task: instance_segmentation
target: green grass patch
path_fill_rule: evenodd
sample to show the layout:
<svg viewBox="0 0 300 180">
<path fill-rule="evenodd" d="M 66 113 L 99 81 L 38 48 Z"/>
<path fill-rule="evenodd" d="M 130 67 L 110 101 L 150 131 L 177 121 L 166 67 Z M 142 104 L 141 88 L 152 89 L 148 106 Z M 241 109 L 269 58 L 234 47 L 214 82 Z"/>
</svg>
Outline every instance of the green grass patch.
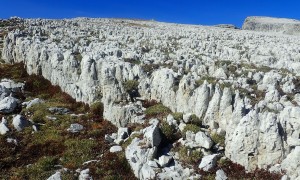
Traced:
<svg viewBox="0 0 300 180">
<path fill-rule="evenodd" d="M 195 81 L 195 86 L 198 87 L 202 85 L 206 80 L 208 82 L 206 83 L 212 84 L 216 84 L 217 80 L 216 78 L 209 76 L 204 76 L 199 79 Z"/>
<path fill-rule="evenodd" d="M 93 150 L 93 149 L 96 145 L 96 144 L 95 140 L 89 139 L 69 139 L 65 141 L 64 144 L 66 146 L 66 150 L 63 155 L 62 160 L 63 165 L 68 168 L 73 169 L 77 168 L 85 162 L 92 159 L 94 157 L 95 153 Z"/>
</svg>

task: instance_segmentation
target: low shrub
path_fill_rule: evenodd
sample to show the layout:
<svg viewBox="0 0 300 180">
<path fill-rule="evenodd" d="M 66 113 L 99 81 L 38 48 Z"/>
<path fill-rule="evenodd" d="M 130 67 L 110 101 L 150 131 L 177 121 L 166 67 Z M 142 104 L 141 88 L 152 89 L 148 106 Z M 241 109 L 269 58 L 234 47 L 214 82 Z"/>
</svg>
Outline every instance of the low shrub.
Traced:
<svg viewBox="0 0 300 180">
<path fill-rule="evenodd" d="M 178 151 L 179 155 L 179 160 L 186 164 L 195 165 L 200 162 L 201 158 L 202 160 L 203 155 L 201 151 L 189 148 L 185 146 L 180 146 Z"/>
<path fill-rule="evenodd" d="M 37 112 L 36 110 L 31 118 L 33 122 L 38 123 L 45 123 L 46 121 L 46 111 L 42 110 L 37 110 Z"/>
<path fill-rule="evenodd" d="M 174 127 L 170 125 L 166 122 L 165 121 L 160 124 L 160 128 L 161 132 L 167 141 L 167 142 L 172 143 L 179 139 L 180 139 L 181 136 L 179 132 L 177 132 L 177 131 Z"/>
<path fill-rule="evenodd" d="M 215 143 L 220 145 L 221 146 L 225 147 L 225 136 L 218 135 L 217 133 L 213 133 L 212 135 L 211 133 L 211 138 Z"/>
<path fill-rule="evenodd" d="M 133 90 L 137 90 L 138 88 L 139 82 L 135 80 L 129 80 L 123 83 L 123 84 L 125 91 L 129 93 L 133 91 Z"/>
<path fill-rule="evenodd" d="M 202 120 L 199 118 L 194 114 L 193 113 L 190 117 L 190 123 L 195 125 L 200 126 L 202 125 Z"/>
<path fill-rule="evenodd" d="M 147 118 L 151 118 L 155 117 L 159 118 L 160 116 L 160 118 L 169 114 L 172 113 L 170 109 L 161 104 L 157 104 L 155 105 L 150 107 L 145 110 L 146 119 Z"/>
<path fill-rule="evenodd" d="M 99 102 L 96 102 L 90 106 L 90 112 L 92 115 L 93 116 L 99 117 L 101 118 L 103 117 L 103 113 L 104 109 L 103 103 Z"/>
<path fill-rule="evenodd" d="M 160 66 L 157 64 L 144 64 L 142 65 L 141 66 L 141 67 L 145 73 L 147 73 L 148 76 L 150 76 L 155 70 L 159 69 Z"/>
<path fill-rule="evenodd" d="M 191 131 L 195 133 L 199 132 L 201 130 L 199 126 L 192 124 L 187 124 L 184 128 L 182 132 L 181 133 L 184 138 L 186 137 L 186 133 L 187 131 Z"/>
<path fill-rule="evenodd" d="M 156 105 L 159 103 L 157 101 L 152 99 L 153 100 L 146 100 L 142 101 L 142 105 L 144 108 L 148 108 L 152 106 Z"/>
<path fill-rule="evenodd" d="M 183 113 L 179 112 L 176 112 L 172 113 L 172 115 L 177 122 L 179 123 L 181 119 L 182 121 L 183 117 Z"/>
</svg>

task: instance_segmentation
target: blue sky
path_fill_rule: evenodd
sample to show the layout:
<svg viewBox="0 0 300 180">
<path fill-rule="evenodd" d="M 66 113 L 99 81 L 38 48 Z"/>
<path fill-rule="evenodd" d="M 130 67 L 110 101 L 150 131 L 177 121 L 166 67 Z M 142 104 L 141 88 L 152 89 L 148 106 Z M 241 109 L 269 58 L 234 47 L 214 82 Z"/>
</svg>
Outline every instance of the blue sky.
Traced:
<svg viewBox="0 0 300 180">
<path fill-rule="evenodd" d="M 225 23 L 241 26 L 244 20 L 248 16 L 265 16 L 282 17 L 300 19 L 300 0 L 197 0 L 153 0 L 149 1 L 137 0 L 1 0 L 0 18 L 7 18 L 13 16 L 18 16 L 26 18 L 59 18 L 82 17 L 106 17 L 152 19 L 159 21 L 192 24 L 198 24 L 211 25 Z"/>
</svg>

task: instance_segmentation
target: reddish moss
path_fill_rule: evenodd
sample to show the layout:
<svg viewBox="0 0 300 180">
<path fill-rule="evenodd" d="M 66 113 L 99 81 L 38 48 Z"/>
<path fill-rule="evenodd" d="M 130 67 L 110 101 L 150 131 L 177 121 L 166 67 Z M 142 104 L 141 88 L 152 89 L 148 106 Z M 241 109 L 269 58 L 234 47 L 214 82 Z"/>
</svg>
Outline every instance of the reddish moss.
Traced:
<svg viewBox="0 0 300 180">
<path fill-rule="evenodd" d="M 276 180 L 280 180 L 282 176 L 282 174 L 278 173 L 270 173 L 268 170 L 264 169 L 258 169 L 258 168 L 251 172 L 246 172 L 245 168 L 242 166 L 236 163 L 234 163 L 231 161 L 227 160 L 226 163 L 220 163 L 214 168 L 207 172 L 206 171 L 198 170 L 198 174 L 199 173 L 205 177 L 207 176 L 214 175 L 216 175 L 215 174 L 217 170 L 222 169 L 225 173 L 229 179 L 251 179 L 264 180 L 269 179 Z"/>
</svg>

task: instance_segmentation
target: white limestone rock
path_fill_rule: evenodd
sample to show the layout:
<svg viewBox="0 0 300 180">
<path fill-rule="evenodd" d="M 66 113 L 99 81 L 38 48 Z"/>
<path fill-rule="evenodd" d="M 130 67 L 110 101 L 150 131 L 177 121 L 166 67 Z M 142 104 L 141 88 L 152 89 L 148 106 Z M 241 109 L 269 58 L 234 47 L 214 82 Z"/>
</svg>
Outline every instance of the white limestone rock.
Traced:
<svg viewBox="0 0 300 180">
<path fill-rule="evenodd" d="M 245 30 L 250 30 L 266 32 L 273 32 L 285 34 L 300 35 L 300 21 L 293 19 L 280 18 L 266 17 L 254 16 L 250 16 L 252 17 L 247 17 L 243 25 L 242 29 Z"/>
<path fill-rule="evenodd" d="M 299 157 L 300 151 L 300 146 L 296 146 L 294 150 L 282 161 L 281 165 L 283 169 L 287 171 L 287 174 L 289 174 L 291 179 L 295 179 L 300 177 L 300 155 Z"/>
<path fill-rule="evenodd" d="M 112 146 L 109 151 L 112 153 L 114 153 L 122 151 L 122 147 L 120 146 Z"/>
<path fill-rule="evenodd" d="M 186 113 L 188 114 L 183 114 L 183 119 L 184 123 L 188 123 L 192 120 L 191 119 L 192 114 L 190 113 Z"/>
<path fill-rule="evenodd" d="M 160 143 L 162 139 L 161 136 L 159 128 L 157 124 L 154 124 L 148 127 L 143 130 L 144 136 L 146 143 L 147 146 L 151 147 L 155 147 L 159 146 Z"/>
<path fill-rule="evenodd" d="M 196 144 L 197 142 L 200 146 L 205 148 L 206 149 L 210 149 L 212 147 L 213 143 L 213 142 L 210 137 L 205 134 L 204 132 L 200 131 L 196 133 L 195 138 Z"/>
<path fill-rule="evenodd" d="M 2 135 L 6 134 L 9 130 L 9 128 L 7 126 L 7 121 L 3 116 L 2 118 L 2 122 L 0 124 L 0 134 Z"/>
<path fill-rule="evenodd" d="M 12 81 L 14 80 L 6 79 L 2 79 L 0 83 L 0 88 L 1 86 L 3 87 L 9 91 L 10 92 L 18 93 L 22 93 L 24 89 L 25 84 L 24 83 L 20 83 L 19 81 L 19 83 Z M 0 91 L 1 93 L 1 89 Z"/>
<path fill-rule="evenodd" d="M 57 172 L 48 178 L 47 180 L 61 180 L 61 172 L 57 171 Z"/>
<path fill-rule="evenodd" d="M 8 95 L 12 92 L 8 91 L 10 90 L 5 87 L 6 86 L 0 85 L 0 101 L 4 99 L 5 97 L 10 96 Z"/>
<path fill-rule="evenodd" d="M 227 75 L 223 68 L 220 68 L 216 70 L 214 74 L 214 77 L 220 79 L 227 79 Z"/>
<path fill-rule="evenodd" d="M 75 123 L 73 124 L 69 125 L 71 126 L 66 130 L 72 133 L 77 133 L 83 130 L 84 128 L 81 124 Z"/>
<path fill-rule="evenodd" d="M 215 180 L 227 180 L 228 178 L 225 173 L 222 169 L 220 169 L 216 172 L 216 176 Z"/>
<path fill-rule="evenodd" d="M 178 127 L 181 132 L 183 131 L 186 125 L 185 123 L 181 122 Z"/>
<path fill-rule="evenodd" d="M 131 141 L 133 142 L 125 149 L 125 155 L 134 173 L 137 178 L 141 178 L 145 176 L 143 175 L 144 171 L 141 171 L 141 169 L 148 161 L 152 161 L 156 155 L 157 149 L 155 146 L 151 148 L 143 148 L 138 145 L 143 141 L 137 138 L 135 138 Z M 147 169 L 151 166 L 146 166 L 143 168 Z M 145 173 L 148 174 L 150 176 L 154 173 Z"/>
<path fill-rule="evenodd" d="M 129 135 L 129 129 L 127 128 L 118 128 L 118 133 L 117 131 L 118 137 L 118 139 L 126 139 Z"/>
<path fill-rule="evenodd" d="M 38 98 L 36 98 L 27 102 L 24 102 L 21 104 L 27 108 L 29 108 L 33 106 L 34 105 L 44 103 L 44 101 Z"/>
<path fill-rule="evenodd" d="M 143 164 L 140 171 L 140 179 L 155 179 L 156 175 L 156 173 L 152 167 L 147 164 Z"/>
<path fill-rule="evenodd" d="M 18 105 L 19 101 L 16 98 L 9 96 L 7 97 L 6 97 L 0 101 L 0 113 L 2 113 L 6 114 L 11 113 L 15 110 Z"/>
<path fill-rule="evenodd" d="M 16 115 L 13 119 L 12 124 L 14 128 L 18 131 L 22 131 L 25 127 L 29 126 L 29 122 L 24 116 L 20 115 Z"/>
<path fill-rule="evenodd" d="M 85 169 L 85 170 L 80 171 L 80 174 L 78 179 L 81 180 L 93 180 L 93 178 L 89 175 L 90 171 L 89 169 Z"/>
<path fill-rule="evenodd" d="M 263 168 L 281 161 L 288 156 L 296 145 L 299 134 L 299 104 L 297 94 L 292 103 L 288 96 L 283 96 L 274 90 L 280 87 L 284 93 L 296 93 L 298 89 L 294 73 L 300 73 L 299 37 L 270 33 L 232 30 L 213 27 L 172 24 L 149 21 L 141 21 L 110 19 L 77 18 L 61 20 L 24 19 L 24 29 L 9 32 L 4 39 L 2 58 L 8 63 L 24 62 L 28 74 L 40 74 L 79 101 L 91 104 L 100 100 L 104 105 L 104 117 L 119 127 L 124 127 L 130 123 L 143 123 L 143 107 L 137 102 L 128 102 L 128 95 L 124 88 L 123 83 L 128 80 L 138 79 L 139 83 L 138 91 L 142 99 L 154 99 L 168 107 L 174 112 L 182 112 L 186 114 L 195 114 L 199 117 L 204 118 L 204 124 L 210 126 L 211 130 L 220 128 L 226 131 L 226 145 L 225 154 L 233 161 L 243 165 L 249 170 L 255 167 Z M 172 177 L 188 179 L 178 166 L 173 168 L 167 167 L 158 175 L 161 177 Z M 266 98 L 253 105 L 241 90 L 251 91 L 252 96 L 257 91 L 267 91 Z M 4 85 L 0 93 L 0 100 L 6 99 L 12 91 L 22 91 L 22 86 Z M 159 144 L 160 140 L 153 140 L 154 128 L 145 138 L 150 149 L 155 145 Z M 144 173 L 138 170 L 138 177 L 153 177 L 153 173 L 146 165 Z M 231 64 L 218 67 L 213 65 L 221 60 L 229 60 Z M 145 72 L 145 64 L 150 66 L 160 65 L 153 69 L 153 73 Z M 186 144 L 198 147 L 196 140 L 187 141 L 181 140 Z M 202 84 L 198 83 L 206 77 L 217 77 L 216 81 L 207 79 Z M 83 58 L 79 60 L 74 56 L 73 52 L 80 52 Z M 251 86 L 246 82 L 248 77 L 257 83 Z M 41 41 L 41 34 L 50 34 L 45 41 Z M 231 88 L 223 87 L 224 83 L 229 83 Z M 235 69 L 230 66 L 238 65 L 243 67 Z M 178 128 L 182 130 L 185 124 L 181 123 Z M 56 43 L 54 39 L 60 39 L 62 43 Z M 138 28 L 126 25 L 137 24 Z M 130 58 L 129 62 L 125 62 L 123 58 Z M 270 71 L 262 66 L 274 69 Z M 240 89 L 241 94 L 233 89 Z M 291 72 L 283 72 L 284 68 Z M 169 47 L 166 54 L 166 49 L 161 47 Z M 171 117 L 167 122 L 171 124 Z M 146 175 L 147 170 L 152 173 Z M 272 113 L 265 112 L 269 109 Z M 73 24 L 79 25 L 74 28 Z"/>
<path fill-rule="evenodd" d="M 105 140 L 110 143 L 113 143 L 115 139 L 110 136 L 111 135 L 105 134 Z"/>
<path fill-rule="evenodd" d="M 200 164 L 199 163 L 199 168 L 205 171 L 209 171 L 211 168 L 215 167 L 217 161 L 218 155 L 219 154 L 214 154 L 212 155 L 208 155 L 203 157 Z"/>
<path fill-rule="evenodd" d="M 165 167 L 169 165 L 168 164 L 173 160 L 173 157 L 171 156 L 165 155 L 163 155 L 159 157 L 159 163 L 161 167 Z"/>
</svg>

